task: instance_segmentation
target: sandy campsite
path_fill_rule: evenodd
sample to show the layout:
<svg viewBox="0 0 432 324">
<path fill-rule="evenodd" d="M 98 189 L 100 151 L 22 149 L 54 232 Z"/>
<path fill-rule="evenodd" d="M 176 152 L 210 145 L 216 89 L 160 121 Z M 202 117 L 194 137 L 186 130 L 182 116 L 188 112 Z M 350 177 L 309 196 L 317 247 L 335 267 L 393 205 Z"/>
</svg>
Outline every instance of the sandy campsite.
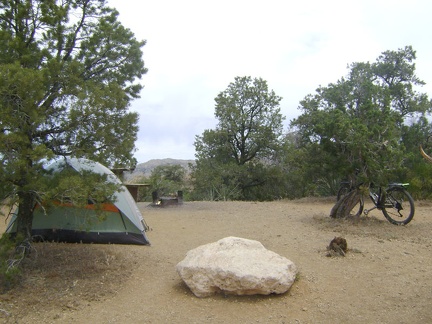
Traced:
<svg viewBox="0 0 432 324">
<path fill-rule="evenodd" d="M 148 233 L 152 246 L 71 244 L 35 244 L 32 256 L 26 263 L 26 275 L 18 288 L 0 295 L 0 322 L 9 323 L 252 323 L 432 323 L 432 202 L 416 202 L 416 213 L 413 221 L 407 226 L 396 226 L 389 223 L 380 212 L 376 211 L 357 220 L 335 220 L 327 217 L 334 201 L 309 198 L 295 201 L 255 202 L 185 202 L 182 206 L 166 208 L 149 207 L 147 203 L 138 203 L 141 211 L 152 230 Z M 281 295 L 259 296 L 229 296 L 217 295 L 205 298 L 196 298 L 176 274 L 175 267 L 185 256 L 186 252 L 200 245 L 216 241 L 227 236 L 236 236 L 260 241 L 265 247 L 293 261 L 299 269 L 298 279 L 287 293 Z M 326 247 L 336 235 L 347 239 L 349 251 L 345 257 L 328 257 Z M 5 217 L 0 215 L 0 232 L 5 232 Z"/>
</svg>

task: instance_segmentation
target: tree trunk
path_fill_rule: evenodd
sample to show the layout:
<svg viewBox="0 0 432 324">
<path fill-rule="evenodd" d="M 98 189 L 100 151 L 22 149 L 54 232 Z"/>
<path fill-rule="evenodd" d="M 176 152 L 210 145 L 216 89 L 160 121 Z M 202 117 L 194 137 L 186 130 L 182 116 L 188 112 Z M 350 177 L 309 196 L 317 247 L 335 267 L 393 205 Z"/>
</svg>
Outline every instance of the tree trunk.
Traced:
<svg viewBox="0 0 432 324">
<path fill-rule="evenodd" d="M 360 201 L 361 197 L 361 191 L 358 189 L 354 189 L 340 199 L 333 207 L 330 213 L 330 217 L 335 218 L 345 218 L 350 216 L 350 213 L 354 208 Z M 361 215 L 356 215 L 359 216 Z"/>
<path fill-rule="evenodd" d="M 32 230 L 33 212 L 35 204 L 35 194 L 30 192 L 19 191 L 18 193 L 19 201 L 17 219 L 17 237 L 20 239 L 32 241 Z"/>
</svg>

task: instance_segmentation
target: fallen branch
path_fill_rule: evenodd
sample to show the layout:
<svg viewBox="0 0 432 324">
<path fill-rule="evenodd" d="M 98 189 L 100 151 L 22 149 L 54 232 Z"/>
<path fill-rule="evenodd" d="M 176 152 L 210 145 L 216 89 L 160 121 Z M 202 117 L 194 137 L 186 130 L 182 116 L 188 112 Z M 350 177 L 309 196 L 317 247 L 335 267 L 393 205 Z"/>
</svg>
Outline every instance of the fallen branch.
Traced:
<svg viewBox="0 0 432 324">
<path fill-rule="evenodd" d="M 4 313 L 6 316 L 10 316 L 10 313 L 3 309 L 0 309 L 0 312 Z"/>
<path fill-rule="evenodd" d="M 15 251 L 15 255 L 14 253 L 15 258 L 7 260 L 8 266 L 6 272 L 8 272 L 12 269 L 16 268 L 24 259 L 30 252 L 33 248 L 32 244 L 31 244 L 30 240 L 26 239 L 18 245 L 16 246 Z"/>
</svg>

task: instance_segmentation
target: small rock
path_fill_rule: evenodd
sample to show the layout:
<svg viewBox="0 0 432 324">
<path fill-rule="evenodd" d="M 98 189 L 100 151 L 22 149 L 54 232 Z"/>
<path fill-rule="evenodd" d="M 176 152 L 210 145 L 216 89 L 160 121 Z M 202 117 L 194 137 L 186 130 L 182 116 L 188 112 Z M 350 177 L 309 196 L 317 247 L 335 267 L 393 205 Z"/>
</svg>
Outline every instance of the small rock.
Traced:
<svg viewBox="0 0 432 324">
<path fill-rule="evenodd" d="M 345 238 L 339 237 L 335 237 L 330 243 L 327 249 L 329 250 L 328 256 L 335 256 L 333 255 L 345 256 L 345 255 L 347 251 L 347 242 Z"/>
</svg>

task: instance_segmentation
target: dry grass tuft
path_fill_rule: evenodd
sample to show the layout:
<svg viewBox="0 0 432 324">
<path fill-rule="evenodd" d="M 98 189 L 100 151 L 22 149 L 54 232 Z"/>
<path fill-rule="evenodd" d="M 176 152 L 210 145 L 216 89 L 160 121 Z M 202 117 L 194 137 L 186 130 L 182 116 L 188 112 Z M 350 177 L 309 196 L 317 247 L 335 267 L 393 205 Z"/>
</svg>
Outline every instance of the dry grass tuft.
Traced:
<svg viewBox="0 0 432 324">
<path fill-rule="evenodd" d="M 0 308 L 14 309 L 15 314 L 19 313 L 21 309 L 28 309 L 29 304 L 36 310 L 39 304 L 43 304 L 43 309 L 47 311 L 62 309 L 78 309 L 95 300 L 102 300 L 116 293 L 116 289 L 131 275 L 131 270 L 127 267 L 123 257 L 117 250 L 115 245 L 77 244 L 55 243 L 35 243 L 33 251 L 23 264 L 23 275 L 22 280 L 18 287 L 0 296 Z"/>
</svg>

